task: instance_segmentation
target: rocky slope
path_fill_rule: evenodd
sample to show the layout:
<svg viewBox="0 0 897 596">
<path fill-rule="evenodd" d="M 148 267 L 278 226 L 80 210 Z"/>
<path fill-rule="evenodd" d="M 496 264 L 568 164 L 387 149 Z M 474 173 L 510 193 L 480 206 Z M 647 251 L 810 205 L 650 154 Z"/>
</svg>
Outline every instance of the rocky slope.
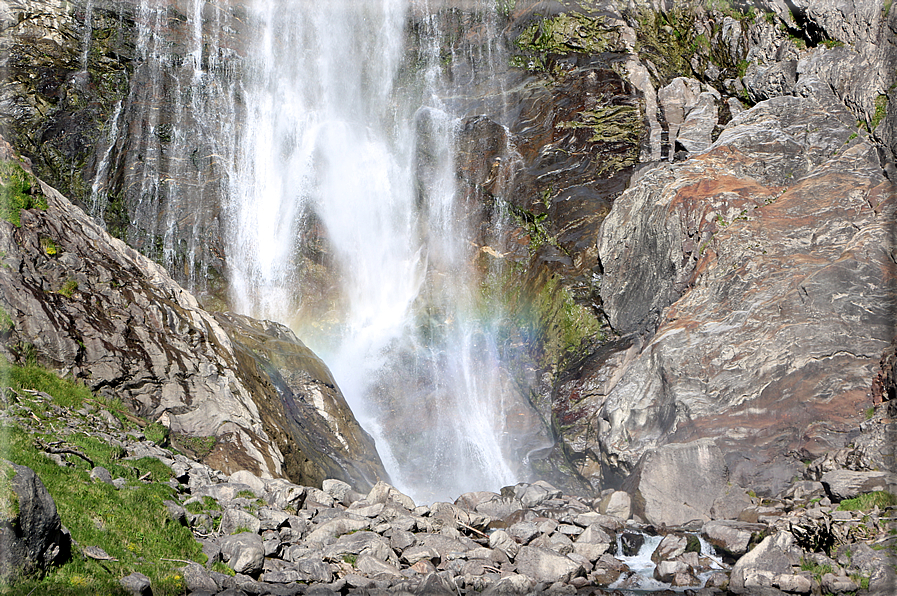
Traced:
<svg viewBox="0 0 897 596">
<path fill-rule="evenodd" d="M 341 480 L 325 479 L 321 489 L 239 471 L 229 476 L 151 441 L 129 420 L 124 420 L 93 400 L 76 409 L 54 406 L 48 394 L 5 388 L 3 423 L 31 433 L 63 474 L 90 469 L 90 482 L 109 485 L 107 491 L 128 491 L 148 482 L 167 484 L 171 499 L 146 505 L 167 512 L 168 523 L 188 526 L 202 546 L 201 561 L 179 561 L 177 593 L 242 595 L 353 594 L 569 594 L 596 595 L 628 590 L 694 590 L 701 594 L 892 594 L 894 586 L 895 496 L 857 502 L 857 495 L 893 488 L 894 479 L 881 472 L 829 471 L 818 481 L 795 481 L 773 499 L 759 499 L 705 473 L 706 491 L 694 491 L 694 473 L 718 455 L 709 439 L 667 451 L 644 471 L 642 487 L 630 492 L 608 490 L 592 500 L 567 495 L 545 482 L 523 483 L 494 492 L 467 492 L 452 503 L 419 504 L 383 481 L 361 494 Z M 126 532 L 103 550 L 78 531 L 72 531 L 72 556 L 108 562 L 126 594 L 145 594 L 154 587 L 147 576 L 130 567 L 124 545 L 137 539 Z M 117 447 L 116 468 L 152 458 L 165 465 L 150 479 L 113 477 L 106 468 L 85 462 L 76 445 L 85 438 Z M 715 490 L 719 495 L 704 518 L 695 509 L 682 515 L 681 493 L 695 502 Z M 18 466 L 12 485 L 23 485 L 31 470 Z M 0 539 L 10 520 L 6 508 L 0 512 Z M 59 517 L 47 536 L 59 534 Z M 45 419 L 48 405 L 54 413 Z"/>
<path fill-rule="evenodd" d="M 108 234 L 55 190 L 21 169 L 5 141 L 1 157 L 6 173 L 15 172 L 31 180 L 30 194 L 43 197 L 43 208 L 11 209 L 16 221 L 0 221 L 0 307 L 3 313 L 2 356 L 19 363 L 34 359 L 84 382 L 97 393 L 124 401 L 136 414 L 158 421 L 180 435 L 214 438 L 214 447 L 203 459 L 221 471 L 249 470 L 263 477 L 288 477 L 315 485 L 327 477 L 342 477 L 364 488 L 386 476 L 369 436 L 360 428 L 324 364 L 284 326 L 231 315 L 208 313 L 158 265 Z M 14 186 L 12 174 L 3 178 L 4 191 Z"/>
</svg>

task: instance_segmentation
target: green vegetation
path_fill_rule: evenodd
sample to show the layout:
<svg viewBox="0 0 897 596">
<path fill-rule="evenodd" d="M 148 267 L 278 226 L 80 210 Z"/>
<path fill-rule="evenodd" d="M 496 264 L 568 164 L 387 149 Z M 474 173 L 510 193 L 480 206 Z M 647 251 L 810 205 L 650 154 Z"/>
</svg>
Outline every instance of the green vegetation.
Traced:
<svg viewBox="0 0 897 596">
<path fill-rule="evenodd" d="M 77 409 L 87 402 L 114 408 L 117 404 L 97 400 L 82 384 L 61 378 L 33 364 L 22 366 L 0 363 L 0 382 L 16 392 L 8 406 L 10 413 L 44 421 L 40 432 L 32 433 L 18 426 L 4 424 L 0 429 L 0 448 L 7 459 L 34 470 L 53 497 L 63 524 L 70 530 L 73 539 L 79 547 L 98 546 L 114 559 L 100 562 L 83 556 L 76 546 L 71 561 L 48 571 L 44 577 L 25 577 L 10 586 L 0 586 L 0 593 L 12 595 L 46 594 L 80 596 L 84 594 L 124 594 L 117 580 L 136 570 L 150 577 L 155 595 L 184 594 L 184 581 L 176 569 L 184 564 L 170 559 L 205 562 L 205 556 L 189 530 L 171 519 L 162 501 L 175 498 L 175 492 L 166 483 L 170 477 L 170 469 L 154 458 L 122 461 L 123 451 L 81 431 L 57 436 L 58 407 Z M 127 487 L 120 490 L 103 482 L 90 481 L 90 463 L 81 458 L 71 457 L 68 467 L 61 467 L 39 450 L 39 445 L 60 442 L 82 453 L 96 465 L 106 467 L 114 477 L 126 479 Z M 7 474 L 5 470 L 0 470 L 0 495 Z M 50 400 L 24 390 L 40 391 L 50 395 Z M 3 506 L 7 512 L 13 506 L 6 498 Z"/>
<path fill-rule="evenodd" d="M 828 573 L 833 573 L 833 569 L 831 565 L 827 564 L 819 564 L 802 557 L 800 565 L 802 571 L 808 571 L 812 573 L 817 582 L 821 582 L 823 576 Z"/>
<path fill-rule="evenodd" d="M 21 226 L 20 215 L 22 209 L 47 209 L 47 203 L 34 176 L 26 171 L 17 163 L 3 160 L 0 164 L 0 218 L 12 223 L 17 227 Z"/>
<path fill-rule="evenodd" d="M 8 333 L 14 329 L 14 323 L 11 317 L 5 309 L 0 305 L 0 334 Z"/>
<path fill-rule="evenodd" d="M 343 561 L 348 564 L 355 568 L 357 560 L 357 555 L 351 554 L 347 554 L 343 556 Z"/>
<path fill-rule="evenodd" d="M 622 104 L 601 107 L 577 113 L 576 120 L 559 123 L 555 126 L 560 129 L 587 129 L 592 133 L 589 142 L 598 143 L 622 143 L 627 145 L 628 149 L 622 152 L 617 150 L 602 152 L 602 166 L 598 173 L 599 176 L 616 172 L 623 168 L 637 163 L 639 142 L 643 126 L 641 110 L 636 106 Z"/>
<path fill-rule="evenodd" d="M 884 0 L 883 6 L 882 9 L 884 17 L 887 18 L 889 14 L 893 0 Z"/>
<path fill-rule="evenodd" d="M 67 298 L 71 298 L 76 290 L 78 289 L 78 281 L 70 279 L 63 284 L 58 293 L 66 297 Z"/>
<path fill-rule="evenodd" d="M 60 406 L 75 409 L 80 408 L 85 401 L 93 398 L 89 389 L 81 383 L 60 377 L 33 362 L 21 366 L 7 364 L 0 358 L 0 383 L 17 391 L 26 390 L 41 391 L 50 395 L 54 403 Z M 40 405 L 36 405 L 39 412 L 45 410 Z"/>
<path fill-rule="evenodd" d="M 44 237 L 39 240 L 44 253 L 48 256 L 56 256 L 58 253 L 58 248 L 56 244 L 52 238 Z"/>
<path fill-rule="evenodd" d="M 876 97 L 874 104 L 875 109 L 872 120 L 870 124 L 870 131 L 875 130 L 886 115 L 886 111 L 888 100 L 887 95 L 880 95 Z"/>
<path fill-rule="evenodd" d="M 838 507 L 838 511 L 870 511 L 876 506 L 882 509 L 889 507 L 897 507 L 897 495 L 884 491 L 873 491 L 875 492 L 866 493 L 855 498 L 841 501 Z"/>
<path fill-rule="evenodd" d="M 616 31 L 607 25 L 602 17 L 573 12 L 560 14 L 554 17 L 540 20 L 530 25 L 516 38 L 515 43 L 524 55 L 512 56 L 510 63 L 511 67 L 526 68 L 532 71 L 545 71 L 549 55 L 568 55 L 572 53 L 581 53 L 590 54 L 603 52 L 611 49 L 616 42 Z"/>
<path fill-rule="evenodd" d="M 865 420 L 869 420 L 874 417 L 875 413 L 875 408 L 876 407 L 872 406 L 865 410 Z"/>
<path fill-rule="evenodd" d="M 177 434 L 169 436 L 169 440 L 178 448 L 183 451 L 189 452 L 196 459 L 201 459 L 210 453 L 216 444 L 217 439 L 213 436 L 193 436 Z"/>
<path fill-rule="evenodd" d="M 15 471 L 7 461 L 0 460 L 0 520 L 10 520 L 18 516 L 19 510 L 19 505 L 17 496 L 12 487 L 12 480 L 15 475 Z"/>
<path fill-rule="evenodd" d="M 165 446 L 168 442 L 170 431 L 167 427 L 157 422 L 153 422 L 144 427 L 144 437 L 160 446 Z"/>
</svg>

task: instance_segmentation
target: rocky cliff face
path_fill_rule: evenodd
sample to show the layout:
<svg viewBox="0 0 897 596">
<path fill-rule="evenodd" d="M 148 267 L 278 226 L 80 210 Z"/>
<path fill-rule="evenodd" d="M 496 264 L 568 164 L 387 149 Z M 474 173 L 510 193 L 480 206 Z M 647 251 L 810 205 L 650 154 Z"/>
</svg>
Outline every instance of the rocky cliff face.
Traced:
<svg viewBox="0 0 897 596">
<path fill-rule="evenodd" d="M 246 469 L 267 477 L 289 476 L 320 484 L 324 477 L 338 476 L 365 487 L 385 476 L 371 439 L 357 424 L 325 365 L 284 326 L 235 316 L 210 314 L 202 309 L 192 295 L 173 281 L 164 269 L 107 233 L 54 189 L 18 169 L 32 181 L 31 194 L 43 196 L 44 208 L 16 209 L 14 221 L 0 221 L 0 305 L 3 315 L 2 356 L 19 362 L 34 359 L 81 380 L 98 393 L 121 399 L 137 414 L 166 425 L 177 435 L 214 438 L 214 446 L 204 460 L 222 471 Z M 9 146 L 0 158 L 9 167 L 12 156 Z M 9 176 L 3 176 L 4 191 L 12 186 Z"/>
<path fill-rule="evenodd" d="M 751 4 L 690 2 L 589 2 L 520 0 L 504 4 L 502 40 L 484 40 L 478 23 L 451 2 L 439 11 L 451 76 L 475 82 L 445 100 L 463 119 L 456 149 L 457 176 L 485 284 L 507 312 L 500 350 L 554 435 L 557 446 L 534 467 L 564 489 L 589 493 L 620 481 L 638 467 L 645 453 L 667 444 L 712 438 L 723 454 L 731 480 L 772 495 L 814 458 L 862 467 L 894 466 L 892 452 L 877 458 L 844 455 L 865 441 L 858 430 L 868 408 L 894 398 L 894 215 L 897 142 L 897 10 L 871 2 L 763 1 Z M 197 17 L 204 35 L 215 35 L 220 54 L 192 53 L 186 3 L 94 2 L 89 24 L 85 4 L 19 0 L 4 8 L 2 123 L 36 169 L 87 207 L 94 190 L 86 181 L 108 166 L 104 223 L 144 253 L 168 264 L 177 280 L 214 291 L 227 269 L 220 244 L 222 172 L 216 148 L 195 131 L 196 121 L 176 104 L 200 110 L 240 104 L 230 87 L 241 67 L 240 7 L 206 8 Z M 358 455 L 369 448 L 325 370 L 284 328 L 228 315 L 209 316 L 172 288 L 158 295 L 143 282 L 122 280 L 165 277 L 144 258 L 140 276 L 115 262 L 88 276 L 62 258 L 70 253 L 90 262 L 84 242 L 47 255 L 41 238 L 62 242 L 75 234 L 35 210 L 24 216 L 32 251 L 20 256 L 31 294 L 9 291 L 17 341 L 30 341 L 51 362 L 86 377 L 94 387 L 124 387 L 147 416 L 169 411 L 173 424 L 188 427 L 206 407 L 212 420 L 240 420 L 234 433 L 267 469 L 315 479 L 359 465 L 352 478 L 373 477 L 379 465 Z M 111 340 L 103 334 L 122 327 L 104 313 L 133 310 L 149 336 Z M 508 67 L 477 78 L 476 58 L 487 41 L 507 53 Z M 87 303 L 96 303 L 103 316 L 86 338 L 65 326 L 61 308 L 88 321 Z M 141 299 L 102 298 L 94 287 L 122 282 Z M 195 99 L 185 96 L 192 76 L 226 82 Z M 159 100 L 158 119 L 143 120 L 126 107 Z M 129 130 L 110 145 L 102 134 L 126 123 Z M 153 345 L 132 357 L 128 340 Z M 70 278 L 78 284 L 69 297 L 57 293 Z M 411 43 L 423 16 L 411 11 Z M 142 27 L 151 21 L 166 24 L 150 36 Z M 82 216 L 77 226 L 106 238 Z M 21 332 L 30 316 L 37 317 L 27 337 Z M 148 62 L 166 65 L 161 73 L 146 69 Z"/>
</svg>

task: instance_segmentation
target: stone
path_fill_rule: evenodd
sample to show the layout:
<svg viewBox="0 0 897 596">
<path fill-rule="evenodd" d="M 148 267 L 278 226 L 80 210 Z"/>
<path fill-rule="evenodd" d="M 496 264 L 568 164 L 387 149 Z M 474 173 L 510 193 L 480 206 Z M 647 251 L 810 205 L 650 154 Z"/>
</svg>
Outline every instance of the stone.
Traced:
<svg viewBox="0 0 897 596">
<path fill-rule="evenodd" d="M 299 581 L 325 583 L 330 583 L 333 578 L 332 572 L 329 565 L 323 561 L 318 557 L 312 556 L 310 557 L 302 557 L 294 561 L 294 569 L 299 574 Z"/>
<path fill-rule="evenodd" d="M 550 499 L 553 499 L 561 496 L 560 490 L 543 481 L 538 481 L 531 484 L 519 484 L 514 487 L 514 495 L 521 503 L 525 507 L 533 508 Z"/>
<path fill-rule="evenodd" d="M 133 572 L 119 580 L 121 586 L 130 596 L 152 596 L 151 580 L 143 574 L 138 572 Z"/>
<path fill-rule="evenodd" d="M 106 468 L 99 466 L 92 468 L 90 475 L 90 479 L 98 481 L 111 485 L 113 484 L 112 478 L 110 472 Z"/>
<path fill-rule="evenodd" d="M 373 577 L 381 575 L 392 577 L 402 577 L 401 573 L 395 566 L 375 558 L 369 555 L 360 555 L 356 561 L 356 568 L 358 572 L 369 577 Z"/>
<path fill-rule="evenodd" d="M 489 548 L 496 549 L 503 551 L 509 558 L 514 558 L 519 550 L 519 545 L 506 530 L 496 530 L 489 535 Z"/>
<path fill-rule="evenodd" d="M 717 549 L 736 559 L 747 553 L 750 543 L 767 530 L 766 525 L 727 520 L 714 520 L 704 524 L 702 532 L 710 543 Z"/>
<path fill-rule="evenodd" d="M 800 560 L 803 554 L 800 548 L 795 545 L 794 537 L 789 532 L 781 532 L 765 538 L 755 547 L 737 561 L 731 571 L 728 590 L 735 594 L 751 594 L 753 590 L 757 590 L 764 587 L 771 587 L 775 576 L 792 573 L 792 566 L 800 565 Z"/>
<path fill-rule="evenodd" d="M 251 514 L 241 509 L 233 508 L 227 508 L 222 515 L 218 531 L 222 534 L 232 534 L 238 532 L 249 532 L 253 534 L 259 533 L 261 529 L 261 523 L 259 519 Z"/>
<path fill-rule="evenodd" d="M 543 548 L 524 546 L 519 550 L 515 560 L 518 572 L 531 578 L 536 582 L 567 582 L 583 572 L 582 566 L 568 558 Z"/>
<path fill-rule="evenodd" d="M 600 500 L 597 508 L 601 514 L 608 515 L 625 520 L 629 519 L 631 512 L 631 499 L 629 493 L 622 491 L 615 491 Z"/>
<path fill-rule="evenodd" d="M 346 517 L 342 517 L 327 522 L 311 531 L 303 540 L 307 543 L 319 543 L 323 545 L 333 544 L 338 537 L 348 533 L 368 529 L 370 526 L 370 520 L 360 520 Z"/>
<path fill-rule="evenodd" d="M 235 573 L 255 576 L 261 572 L 264 559 L 264 543 L 258 534 L 241 533 L 221 538 L 220 543 L 222 558 Z"/>
<path fill-rule="evenodd" d="M 651 556 L 651 560 L 657 563 L 666 560 L 671 560 L 680 556 L 686 552 L 688 541 L 687 536 L 676 534 L 667 534 L 663 538 L 654 551 Z"/>
<path fill-rule="evenodd" d="M 0 578 L 11 583 L 18 577 L 44 570 L 51 564 L 60 564 L 68 560 L 71 555 L 71 536 L 61 523 L 55 503 L 42 482 L 32 469 L 0 459 L 0 472 L 5 480 L 0 485 L 0 499 L 5 505 L 0 511 L 0 551 L 3 555 L 0 559 Z"/>
<path fill-rule="evenodd" d="M 718 497 L 722 494 L 727 481 L 727 469 L 721 451 L 712 439 L 702 439 L 689 443 L 671 443 L 646 453 L 640 461 L 633 473 L 624 483 L 624 487 L 633 497 L 633 511 L 651 524 L 659 525 L 680 526 L 694 520 L 709 521 L 711 508 Z"/>
<path fill-rule="evenodd" d="M 785 592 L 796 594 L 805 594 L 810 593 L 813 587 L 813 583 L 810 578 L 802 575 L 792 574 L 778 574 L 773 579 L 773 586 Z"/>
<path fill-rule="evenodd" d="M 654 578 L 665 583 L 672 583 L 675 577 L 680 574 L 688 573 L 690 567 L 681 561 L 675 561 L 663 560 L 656 565 L 653 574 Z"/>
<path fill-rule="evenodd" d="M 192 563 L 182 568 L 182 573 L 187 590 L 191 593 L 195 592 L 204 591 L 214 594 L 218 592 L 220 588 L 212 577 L 210 572 L 201 565 Z"/>
<path fill-rule="evenodd" d="M 164 500 L 163 503 L 167 510 L 171 519 L 177 523 L 183 525 L 187 525 L 187 510 L 182 506 L 170 500 Z"/>
<path fill-rule="evenodd" d="M 517 543 L 525 545 L 541 534 L 541 532 L 537 524 L 530 522 L 521 522 L 511 525 L 506 531 L 509 536 L 514 539 Z"/>
<path fill-rule="evenodd" d="M 261 497 L 266 491 L 266 482 L 248 470 L 238 470 L 230 475 L 230 481 L 234 483 L 243 484 L 249 487 L 249 490 L 253 492 L 257 497 Z"/>
<path fill-rule="evenodd" d="M 504 576 L 497 582 L 482 592 L 482 596 L 494 596 L 517 595 L 529 593 L 534 585 L 533 579 L 525 575 L 512 573 Z"/>
<path fill-rule="evenodd" d="M 823 575 L 821 582 L 821 586 L 825 593 L 833 594 L 844 593 L 854 593 L 858 590 L 858 586 L 847 576 L 837 576 L 831 573 L 827 573 Z"/>
<path fill-rule="evenodd" d="M 644 534 L 631 532 L 625 532 L 620 535 L 620 540 L 622 547 L 622 554 L 626 556 L 633 556 L 638 553 L 645 542 Z"/>
<path fill-rule="evenodd" d="M 345 501 L 352 491 L 352 487 L 347 483 L 337 479 L 324 479 L 322 486 L 322 490 L 332 496 L 335 501 L 350 505 Z"/>
<path fill-rule="evenodd" d="M 833 470 L 824 474 L 820 480 L 827 493 L 835 502 L 855 498 L 861 494 L 876 491 L 893 491 L 897 486 L 897 478 L 887 472 L 871 471 Z"/>
</svg>

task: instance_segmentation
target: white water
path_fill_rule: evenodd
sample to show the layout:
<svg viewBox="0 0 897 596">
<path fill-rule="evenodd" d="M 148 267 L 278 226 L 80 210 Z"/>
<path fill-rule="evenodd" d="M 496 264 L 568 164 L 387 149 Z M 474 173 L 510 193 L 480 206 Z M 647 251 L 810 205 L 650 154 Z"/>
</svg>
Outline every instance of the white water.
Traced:
<svg viewBox="0 0 897 596">
<path fill-rule="evenodd" d="M 522 479 L 521 442 L 508 417 L 529 420 L 533 416 L 501 366 L 488 321 L 480 317 L 478 278 L 471 266 L 471 230 L 464 229 L 455 186 L 453 143 L 459 115 L 450 114 L 439 97 L 447 92 L 437 40 L 438 20 L 431 17 L 438 3 L 404 0 L 301 2 L 258 0 L 251 5 L 250 18 L 256 28 L 243 90 L 246 110 L 231 178 L 228 255 L 234 303 L 245 313 L 288 323 L 325 359 L 358 419 L 373 436 L 393 483 L 420 502 L 451 498 L 470 490 L 494 490 Z M 411 69 L 404 61 L 406 25 L 411 10 L 424 17 L 421 47 Z M 422 176 L 414 159 L 423 149 L 429 157 Z M 490 15 L 491 0 L 474 9 Z"/>
<path fill-rule="evenodd" d="M 649 536 L 643 533 L 644 542 L 636 554 L 629 556 L 623 555 L 622 534 L 618 534 L 616 543 L 617 551 L 616 558 L 626 564 L 630 568 L 630 573 L 621 575 L 619 579 L 607 587 L 611 590 L 621 590 L 623 594 L 638 594 L 663 590 L 684 591 L 690 588 L 682 587 L 675 587 L 667 583 L 659 581 L 652 576 L 656 567 L 651 557 L 664 538 L 660 535 Z M 700 534 L 696 534 L 700 544 L 700 557 L 710 559 L 710 570 L 697 575 L 702 588 L 710 574 L 725 567 L 712 546 Z"/>
</svg>

